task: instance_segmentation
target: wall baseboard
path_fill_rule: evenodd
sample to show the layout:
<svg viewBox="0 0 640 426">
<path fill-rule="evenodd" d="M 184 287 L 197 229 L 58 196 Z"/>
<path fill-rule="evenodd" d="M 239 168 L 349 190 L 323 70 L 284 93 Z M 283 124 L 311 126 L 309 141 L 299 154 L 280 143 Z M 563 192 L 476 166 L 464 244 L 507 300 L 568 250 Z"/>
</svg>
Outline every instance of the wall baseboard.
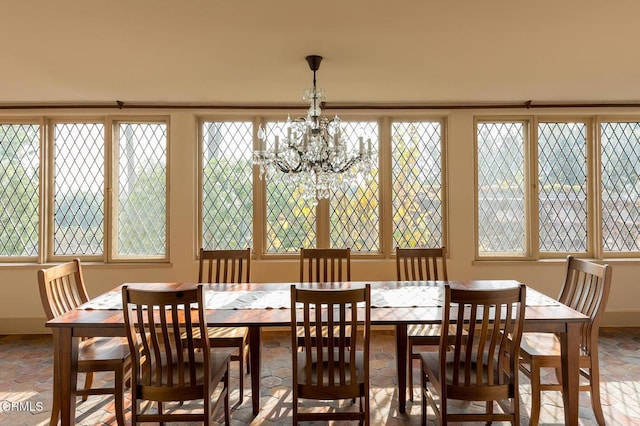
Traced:
<svg viewBox="0 0 640 426">
<path fill-rule="evenodd" d="M 45 318 L 0 318 L 0 334 L 6 335 L 19 334 L 51 334 L 51 329 L 44 326 L 46 322 Z"/>
</svg>

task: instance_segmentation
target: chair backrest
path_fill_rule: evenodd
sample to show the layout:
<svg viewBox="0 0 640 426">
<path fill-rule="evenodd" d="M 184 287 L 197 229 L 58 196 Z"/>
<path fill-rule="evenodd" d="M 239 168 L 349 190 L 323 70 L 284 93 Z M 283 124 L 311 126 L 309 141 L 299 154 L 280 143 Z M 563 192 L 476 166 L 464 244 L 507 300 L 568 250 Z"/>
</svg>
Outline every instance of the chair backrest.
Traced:
<svg viewBox="0 0 640 426">
<path fill-rule="evenodd" d="M 208 377 L 210 365 L 208 356 L 202 356 L 209 353 L 209 339 L 199 339 L 199 333 L 206 325 L 204 310 L 203 286 L 199 285 L 196 289 L 173 291 L 159 291 L 131 288 L 125 285 L 122 289 L 123 307 L 125 326 L 132 359 L 132 391 L 135 398 L 154 401 L 181 401 L 202 398 L 206 393 L 209 380 L 198 383 L 197 369 L 204 368 L 205 377 Z M 197 309 L 192 309 L 192 304 L 197 304 Z"/>
<path fill-rule="evenodd" d="M 342 249 L 333 248 L 321 249 L 310 249 L 300 248 L 300 282 L 332 282 L 351 281 L 350 268 L 350 248 Z"/>
<path fill-rule="evenodd" d="M 249 283 L 251 277 L 250 272 L 251 248 L 241 250 L 208 250 L 200 249 L 198 283 Z"/>
<path fill-rule="evenodd" d="M 320 290 L 297 288 L 295 284 L 291 286 L 291 305 L 301 308 L 302 315 L 298 316 L 296 309 L 292 309 L 292 348 L 298 347 L 298 351 L 293 350 L 293 382 L 296 394 L 314 397 L 325 395 L 327 399 L 340 399 L 361 396 L 368 392 L 369 376 L 370 312 L 371 307 L 370 284 L 365 284 L 356 288 Z M 302 336 L 303 344 L 299 346 L 297 336 Z M 325 336 L 316 340 L 315 336 Z M 359 364 L 361 369 L 356 369 Z"/>
<path fill-rule="evenodd" d="M 80 260 L 76 258 L 72 261 L 38 271 L 38 281 L 41 300 L 48 321 L 49 320 L 55 318 L 75 308 L 88 301 L 88 295 L 84 283 Z"/>
<path fill-rule="evenodd" d="M 445 287 L 445 300 L 443 312 L 443 323 L 440 341 L 440 372 L 450 370 L 446 380 L 441 380 L 441 391 L 444 398 L 471 400 L 500 400 L 517 396 L 519 351 L 524 322 L 526 291 L 526 287 L 521 285 L 503 289 L 472 290 L 451 288 L 447 283 Z"/>
<path fill-rule="evenodd" d="M 582 325 L 581 347 L 590 354 L 593 343 L 597 342 L 599 326 L 607 303 L 611 285 L 612 269 L 610 265 L 602 265 L 575 258 L 569 254 L 567 259 L 565 280 L 558 299 L 562 303 L 590 317 L 590 321 Z"/>
<path fill-rule="evenodd" d="M 435 248 L 404 248 L 396 247 L 396 255 L 397 279 L 401 281 L 443 280 L 448 280 L 446 261 L 446 252 L 445 247 Z"/>
</svg>

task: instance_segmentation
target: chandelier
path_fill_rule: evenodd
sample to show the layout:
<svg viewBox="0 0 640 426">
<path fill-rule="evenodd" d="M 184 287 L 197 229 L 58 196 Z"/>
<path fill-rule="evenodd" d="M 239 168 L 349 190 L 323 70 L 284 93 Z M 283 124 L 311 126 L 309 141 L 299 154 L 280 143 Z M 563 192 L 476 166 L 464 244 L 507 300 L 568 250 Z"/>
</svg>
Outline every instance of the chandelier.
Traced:
<svg viewBox="0 0 640 426">
<path fill-rule="evenodd" d="M 377 165 L 375 160 L 376 154 L 369 138 L 365 141 L 363 133 L 358 136 L 357 149 L 355 143 L 350 144 L 340 119 L 337 115 L 330 119 L 321 115 L 321 105 L 325 98 L 323 89 L 316 87 L 316 73 L 323 58 L 317 55 L 305 57 L 313 74 L 313 87 L 304 91 L 303 100 L 311 102 L 306 116 L 295 119 L 288 118 L 284 124 L 276 126 L 272 143 L 267 144 L 267 133 L 262 126 L 257 130 L 261 148 L 253 153 L 253 164 L 259 166 L 260 179 L 272 180 L 277 176 L 287 184 L 297 186 L 303 198 L 316 205 L 319 199 L 328 199 L 332 193 L 349 188 L 353 184 L 368 183 L 372 178 L 372 171 Z"/>
</svg>

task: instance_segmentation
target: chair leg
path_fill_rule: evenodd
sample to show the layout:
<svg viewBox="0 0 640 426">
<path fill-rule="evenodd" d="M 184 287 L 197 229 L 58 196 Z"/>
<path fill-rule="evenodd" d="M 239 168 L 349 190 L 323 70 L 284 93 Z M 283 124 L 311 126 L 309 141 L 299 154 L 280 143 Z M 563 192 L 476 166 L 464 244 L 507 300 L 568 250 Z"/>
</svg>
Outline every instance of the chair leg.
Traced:
<svg viewBox="0 0 640 426">
<path fill-rule="evenodd" d="M 421 425 L 426 426 L 427 400 L 427 378 L 421 364 L 420 372 L 421 382 Z"/>
<path fill-rule="evenodd" d="M 486 413 L 489 415 L 493 415 L 494 406 L 494 402 L 492 401 L 486 401 Z M 491 425 L 492 423 L 492 421 L 487 421 L 486 423 L 487 425 Z"/>
<path fill-rule="evenodd" d="M 599 426 L 605 426 L 605 421 L 601 403 L 599 376 L 599 364 L 597 352 L 593 351 L 591 357 L 591 364 L 589 374 L 589 379 L 591 398 L 594 414 Z"/>
<path fill-rule="evenodd" d="M 228 426 L 230 425 L 230 416 L 229 389 L 229 375 L 230 377 L 229 365 L 227 365 L 227 372 L 223 379 L 223 392 L 225 393 L 224 398 L 224 417 L 225 425 Z M 242 370 L 241 371 L 242 374 Z"/>
<path fill-rule="evenodd" d="M 242 344 L 238 347 L 239 377 L 239 400 L 238 404 L 241 404 L 243 402 L 244 392 L 244 345 Z"/>
<path fill-rule="evenodd" d="M 85 382 L 84 389 L 86 390 L 91 389 L 91 388 L 93 381 L 93 372 L 88 372 L 86 373 L 85 374 Z M 86 394 L 82 396 L 82 401 L 86 401 L 88 397 Z"/>
<path fill-rule="evenodd" d="M 61 408 L 59 391 L 57 393 L 55 388 L 53 388 L 53 400 L 51 408 L 51 418 L 49 421 L 49 426 L 57 426 L 58 422 L 60 419 L 60 408 Z M 60 379 L 57 378 L 57 368 L 54 368 L 53 373 L 53 383 L 60 383 Z"/>
<path fill-rule="evenodd" d="M 368 426 L 370 425 L 370 399 L 368 394 L 364 396 L 364 405 L 365 403 L 364 409 L 365 421 L 365 425 Z"/>
<path fill-rule="evenodd" d="M 124 378 L 125 374 L 124 370 L 124 366 L 123 366 L 115 371 L 115 383 L 114 387 L 115 393 L 116 420 L 119 426 L 123 426 L 126 424 L 124 420 L 124 384 L 125 380 Z"/>
<path fill-rule="evenodd" d="M 245 355 L 246 373 L 247 375 L 251 373 L 250 368 L 250 344 L 250 340 L 248 337 L 246 343 L 243 347 L 243 352 Z"/>
<path fill-rule="evenodd" d="M 413 347 L 412 343 L 410 339 L 408 339 L 407 346 L 407 371 L 408 369 L 407 376 L 407 380 L 409 395 L 409 400 L 412 401 L 414 400 L 413 374 Z"/>
<path fill-rule="evenodd" d="M 541 369 L 539 365 L 533 359 L 530 366 L 531 370 L 531 400 L 530 423 L 531 426 L 538 426 L 541 404 Z"/>
<path fill-rule="evenodd" d="M 517 398 L 513 398 L 512 410 L 514 417 L 514 421 L 511 423 L 515 426 L 519 426 L 520 424 L 520 414 L 519 394 Z"/>
</svg>

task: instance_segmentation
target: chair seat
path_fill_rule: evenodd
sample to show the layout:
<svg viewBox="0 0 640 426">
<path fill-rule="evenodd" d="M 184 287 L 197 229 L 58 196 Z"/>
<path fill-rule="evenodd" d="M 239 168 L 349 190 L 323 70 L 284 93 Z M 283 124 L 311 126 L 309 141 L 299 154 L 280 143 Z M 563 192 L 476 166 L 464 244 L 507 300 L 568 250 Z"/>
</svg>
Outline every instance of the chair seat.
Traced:
<svg viewBox="0 0 640 426">
<path fill-rule="evenodd" d="M 532 357 L 552 357 L 558 359 L 558 365 L 560 365 L 561 348 L 559 340 L 555 334 L 551 333 L 527 333 L 523 333 L 521 344 L 521 355 L 525 360 Z M 584 349 L 580 347 L 580 356 L 583 357 L 588 356 Z"/>
<path fill-rule="evenodd" d="M 441 381 L 441 377 L 439 357 L 439 353 L 435 352 L 430 352 L 426 353 L 419 353 L 424 367 L 429 369 L 438 382 Z M 446 362 L 446 367 L 447 381 L 451 383 L 453 373 L 454 357 L 454 353 L 447 353 Z M 494 369 L 494 381 L 497 385 L 500 381 L 499 371 L 496 361 Z M 469 378 L 471 386 L 477 384 L 477 378 L 475 374 L 471 374 Z M 487 369 L 484 369 L 482 379 L 481 377 L 482 383 L 487 383 Z M 460 370 L 466 370 L 463 360 L 459 365 L 461 366 Z M 471 362 L 472 368 L 470 369 L 475 371 L 476 362 Z M 484 365 L 487 365 L 486 356 L 484 360 Z"/>
<path fill-rule="evenodd" d="M 248 334 L 248 327 L 210 327 L 207 331 L 208 337 L 211 339 L 244 339 Z"/>
<path fill-rule="evenodd" d="M 423 338 L 427 339 L 431 338 L 435 339 L 435 343 L 438 343 L 441 330 L 441 326 L 437 324 L 412 324 L 407 327 L 407 333 L 409 338 Z"/>
<path fill-rule="evenodd" d="M 361 384 L 364 380 L 364 355 L 362 351 L 356 351 L 355 357 L 356 371 L 356 381 Z M 306 369 L 307 361 L 305 352 L 297 352 L 298 364 L 298 372 L 299 382 L 302 383 L 306 382 Z M 313 365 L 311 383 L 315 385 L 318 383 L 317 376 L 318 371 L 317 360 L 317 351 L 312 351 L 311 356 Z M 323 381 L 326 385 L 329 379 L 327 375 L 328 369 L 327 367 L 328 363 L 328 351 L 325 347 L 323 350 L 323 372 L 324 377 Z M 337 366 L 340 364 L 339 359 L 339 351 L 334 349 L 334 365 Z M 344 355 L 345 362 L 345 366 L 349 366 L 350 351 L 346 351 Z M 350 382 L 350 375 L 348 367 L 345 367 L 344 372 L 346 376 L 346 381 Z M 338 373 L 341 369 L 336 367 L 334 380 L 339 381 Z"/>
<path fill-rule="evenodd" d="M 419 346 L 420 345 L 438 345 L 442 328 L 439 324 L 412 324 L 407 327 L 407 334 L 411 345 Z M 456 329 L 455 325 L 449 326 L 449 343 L 452 344 L 455 342 L 455 337 Z M 414 358 L 418 358 L 417 354 L 413 353 Z"/>
<path fill-rule="evenodd" d="M 103 367 L 107 370 L 112 370 L 107 365 L 120 365 L 130 357 L 129 345 L 125 337 L 120 338 L 95 337 L 85 340 L 80 343 L 78 353 L 79 371 L 97 371 L 95 365 L 98 363 L 107 364 Z M 86 367 L 87 363 L 93 364 L 88 370 Z"/>
<path fill-rule="evenodd" d="M 226 366 L 230 359 L 230 355 L 222 352 L 210 352 L 210 366 L 212 373 L 212 382 L 217 383 L 226 372 Z M 196 376 L 196 383 L 201 386 L 204 382 L 204 367 L 203 352 L 197 352 L 194 354 L 196 364 L 195 368 Z M 180 378 L 177 361 L 172 363 L 173 373 L 173 379 L 176 384 Z M 166 357 L 163 353 L 161 360 L 163 364 L 162 371 L 162 376 L 167 377 L 166 373 L 168 368 Z M 148 377 L 148 372 L 144 372 L 141 378 L 142 383 L 147 383 Z M 142 394 L 141 397 L 145 399 L 155 400 L 148 394 Z M 188 373 L 189 369 L 185 364 L 185 372 Z M 185 357 L 188 357 L 185 352 Z"/>
</svg>

